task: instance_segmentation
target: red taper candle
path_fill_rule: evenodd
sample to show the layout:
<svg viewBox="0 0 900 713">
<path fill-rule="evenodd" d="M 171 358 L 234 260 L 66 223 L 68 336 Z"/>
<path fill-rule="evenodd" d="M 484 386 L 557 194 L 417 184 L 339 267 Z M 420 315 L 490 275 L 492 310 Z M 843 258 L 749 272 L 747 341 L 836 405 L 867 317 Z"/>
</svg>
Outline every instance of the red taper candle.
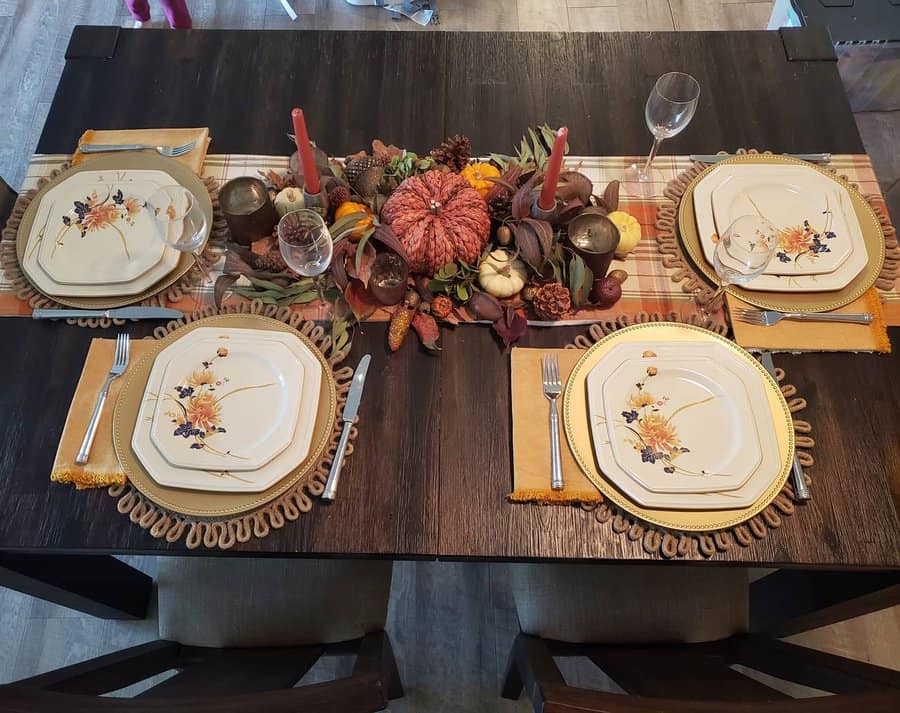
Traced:
<svg viewBox="0 0 900 713">
<path fill-rule="evenodd" d="M 556 206 L 556 190 L 564 156 L 568 133 L 567 127 L 561 127 L 557 133 L 544 177 L 542 189 L 538 201 L 538 208 L 545 211 L 551 211 Z"/>
<path fill-rule="evenodd" d="M 292 111 L 292 118 L 295 136 L 295 141 L 303 172 L 305 187 L 305 191 L 310 194 L 318 194 L 320 190 L 320 182 L 306 125 L 303 111 L 295 107 Z"/>
</svg>

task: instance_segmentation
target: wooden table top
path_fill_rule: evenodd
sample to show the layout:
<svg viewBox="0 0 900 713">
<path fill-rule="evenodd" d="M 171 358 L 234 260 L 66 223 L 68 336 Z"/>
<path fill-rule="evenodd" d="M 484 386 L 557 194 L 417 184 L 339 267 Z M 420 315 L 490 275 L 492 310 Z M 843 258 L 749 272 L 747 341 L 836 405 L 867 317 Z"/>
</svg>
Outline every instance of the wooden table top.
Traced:
<svg viewBox="0 0 900 713">
<path fill-rule="evenodd" d="M 643 121 L 643 103 L 656 76 L 673 68 L 693 73 L 704 88 L 692 126 L 663 146 L 664 153 L 712 152 L 744 146 L 796 152 L 862 152 L 862 146 L 824 35 L 814 31 L 554 34 L 201 31 L 190 33 L 77 27 L 67 55 L 68 59 L 38 150 L 45 153 L 70 152 L 84 129 L 153 126 L 210 126 L 213 153 L 288 154 L 289 108 L 304 106 L 313 138 L 336 156 L 361 149 L 375 137 L 422 152 L 456 131 L 470 135 L 476 152 L 511 149 L 526 126 L 541 122 L 569 125 L 573 154 L 642 154 L 651 141 Z M 368 324 L 355 341 L 351 364 L 365 351 L 373 355 L 355 451 L 347 463 L 336 504 L 319 507 L 266 538 L 236 548 L 234 554 L 335 555 L 519 559 L 559 558 L 648 559 L 638 544 L 610 534 L 581 509 L 507 504 L 511 473 L 508 360 L 485 327 L 444 330 L 442 354 L 433 357 L 409 346 L 388 357 L 383 324 Z M 775 358 L 807 399 L 816 440 L 813 501 L 763 541 L 713 558 L 763 566 L 900 567 L 900 531 L 887 480 L 900 471 L 898 356 L 817 354 Z M 103 492 L 77 493 L 49 482 L 49 469 L 89 340 L 102 332 L 20 319 L 0 321 L 0 374 L 0 550 L 123 553 L 184 551 L 156 540 L 116 512 L 115 501 Z M 563 345 L 584 328 L 531 329 L 525 345 Z M 133 325 L 132 336 L 149 333 L 151 325 Z"/>
</svg>

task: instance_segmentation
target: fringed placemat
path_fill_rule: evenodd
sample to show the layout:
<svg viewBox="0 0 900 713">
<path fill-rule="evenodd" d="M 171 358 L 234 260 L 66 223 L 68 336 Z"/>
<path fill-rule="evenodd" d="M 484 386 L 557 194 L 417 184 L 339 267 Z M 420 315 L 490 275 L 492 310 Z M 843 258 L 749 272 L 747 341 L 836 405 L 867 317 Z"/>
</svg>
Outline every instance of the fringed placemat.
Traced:
<svg viewBox="0 0 900 713">
<path fill-rule="evenodd" d="M 672 270 L 671 277 L 673 282 L 680 283 L 684 292 L 693 295 L 696 301 L 711 313 L 721 311 L 725 298 L 721 295 L 713 299 L 715 289 L 699 275 L 689 259 L 684 255 L 678 236 L 678 212 L 681 199 L 685 191 L 692 181 L 710 165 L 695 161 L 693 165 L 667 184 L 663 194 L 671 203 L 661 207 L 657 214 L 656 224 L 657 232 L 656 237 L 664 266 Z M 895 228 L 891 223 L 883 196 L 876 194 L 864 194 L 863 196 L 877 217 L 884 233 L 885 247 L 885 259 L 883 267 L 874 285 L 883 292 L 892 291 L 900 271 L 900 249 Z M 839 174 L 835 168 L 825 168 L 846 181 L 855 189 L 859 188 L 850 174 Z M 773 155 L 770 151 L 762 152 L 752 149 L 737 149 L 737 155 Z"/>
<path fill-rule="evenodd" d="M 30 310 L 63 308 L 65 306 L 37 290 L 29 281 L 22 270 L 17 257 L 16 243 L 18 228 L 29 205 L 40 190 L 48 183 L 72 167 L 67 163 L 38 180 L 37 187 L 19 195 L 5 227 L 0 235 L 0 261 L 5 277 L 13 286 L 16 299 L 27 304 Z M 192 290 L 204 281 L 224 254 L 226 240 L 229 234 L 218 200 L 218 185 L 215 179 L 207 177 L 202 180 L 209 193 L 213 208 L 213 219 L 210 236 L 199 259 L 203 273 L 194 266 L 172 285 L 153 296 L 136 303 L 142 306 L 167 306 L 188 296 Z M 127 320 L 103 318 L 66 319 L 67 323 L 83 327 L 106 327 L 125 324 Z"/>
<path fill-rule="evenodd" d="M 641 541 L 646 553 L 667 558 L 683 558 L 712 557 L 718 552 L 724 552 L 733 547 L 745 547 L 767 536 L 771 530 L 777 529 L 785 518 L 795 514 L 797 500 L 789 477 L 782 490 L 760 514 L 739 525 L 711 532 L 682 532 L 665 529 L 645 522 L 607 501 L 597 504 L 581 504 L 582 508 L 593 512 L 595 519 L 616 536 L 626 537 L 633 541 Z M 793 417 L 797 455 L 802 467 L 808 468 L 815 464 L 810 450 L 815 446 L 810 422 Z M 566 348 L 586 350 L 608 335 L 628 325 L 613 323 L 599 323 L 589 327 L 587 334 L 577 336 Z M 792 416 L 806 408 L 807 401 L 797 394 L 797 390 L 793 385 L 785 383 L 785 372 L 776 367 L 776 377 Z M 812 485 L 812 479 L 805 473 L 807 484 Z"/>
<path fill-rule="evenodd" d="M 350 366 L 340 366 L 350 349 L 349 344 L 335 354 L 331 354 L 332 339 L 327 330 L 285 307 L 265 306 L 259 300 L 219 309 L 209 307 L 155 329 L 154 338 L 160 339 L 189 323 L 219 314 L 247 314 L 260 315 L 281 321 L 302 333 L 313 342 L 326 358 L 333 371 L 337 392 L 337 409 L 328 444 L 316 464 L 288 490 L 259 508 L 227 518 L 207 519 L 186 516 L 172 512 L 151 501 L 130 484 L 110 486 L 107 493 L 118 500 L 117 509 L 133 522 L 148 531 L 153 537 L 173 543 L 183 539 L 187 548 L 229 549 L 237 543 L 245 543 L 254 538 L 264 538 L 274 529 L 279 529 L 313 509 L 315 497 L 323 492 L 331 464 L 335 456 L 342 426 L 341 416 L 354 371 Z M 355 425 L 351 428 L 346 456 L 352 455 L 357 429 Z"/>
</svg>

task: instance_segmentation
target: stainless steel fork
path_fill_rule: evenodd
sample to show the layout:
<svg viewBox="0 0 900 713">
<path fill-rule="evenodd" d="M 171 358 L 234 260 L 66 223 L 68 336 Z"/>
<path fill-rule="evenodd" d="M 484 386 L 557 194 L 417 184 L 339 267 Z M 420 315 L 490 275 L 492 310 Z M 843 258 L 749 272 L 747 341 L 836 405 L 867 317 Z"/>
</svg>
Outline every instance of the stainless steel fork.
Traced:
<svg viewBox="0 0 900 713">
<path fill-rule="evenodd" d="M 112 381 L 123 373 L 128 366 L 130 349 L 130 339 L 128 333 L 120 333 L 117 337 L 116 347 L 114 357 L 114 363 L 100 392 L 79 451 L 75 460 L 76 464 L 83 465 L 87 463 L 94 438 L 96 434 L 100 416 Z"/>
<path fill-rule="evenodd" d="M 177 157 L 185 154 L 191 151 L 195 146 L 196 142 L 192 141 L 178 146 L 160 146 L 133 144 L 127 145 L 82 144 L 78 149 L 83 153 L 92 153 L 122 151 L 130 151 L 152 149 L 161 155 L 168 157 Z"/>
<path fill-rule="evenodd" d="M 557 356 L 553 354 L 546 354 L 542 360 L 542 381 L 543 393 L 550 403 L 550 413 L 549 420 L 551 440 L 551 489 L 556 490 L 562 490 L 564 486 L 561 461 L 557 401 L 561 393 L 561 383 Z"/>
<path fill-rule="evenodd" d="M 784 319 L 801 321 L 853 323 L 858 324 L 870 324 L 874 317 L 868 313 L 790 313 L 767 310 L 737 308 L 731 313 L 740 321 L 759 326 L 772 326 Z"/>
</svg>

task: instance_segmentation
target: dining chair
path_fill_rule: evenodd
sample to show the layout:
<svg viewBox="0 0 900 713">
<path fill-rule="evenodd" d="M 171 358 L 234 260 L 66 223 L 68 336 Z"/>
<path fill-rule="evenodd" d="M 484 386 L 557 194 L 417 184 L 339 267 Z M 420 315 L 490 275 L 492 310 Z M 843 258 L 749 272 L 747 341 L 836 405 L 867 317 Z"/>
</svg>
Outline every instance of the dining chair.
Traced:
<svg viewBox="0 0 900 713">
<path fill-rule="evenodd" d="M 388 699 L 402 697 L 403 691 L 389 639 L 384 630 L 391 583 L 392 563 L 379 561 L 299 560 L 189 557 L 161 557 L 157 584 L 160 640 L 120 651 L 0 687 L 0 710 L 72 713 L 109 710 L 133 713 L 232 712 L 342 711 L 363 713 L 385 709 Z M 294 687 L 323 655 L 356 655 L 351 676 Z M 167 672 L 175 672 L 170 677 L 149 682 L 150 686 L 128 698 L 103 696 Z"/>
<path fill-rule="evenodd" d="M 18 195 L 6 182 L 1 176 L 0 178 L 0 231 L 4 227 L 11 213 Z"/>
<path fill-rule="evenodd" d="M 501 695 L 516 700 L 525 690 L 536 711 L 628 713 L 672 712 L 789 713 L 813 712 L 850 713 L 900 711 L 900 672 L 828 654 L 758 634 L 748 634 L 748 571 L 739 568 L 637 565 L 596 566 L 553 564 L 510 565 L 510 578 L 521 630 L 511 652 Z M 615 693 L 568 685 L 554 658 L 585 657 L 616 685 Z M 797 700 L 761 682 L 768 676 L 838 695 Z M 755 678 L 740 672 L 739 667 L 764 674 Z"/>
</svg>

